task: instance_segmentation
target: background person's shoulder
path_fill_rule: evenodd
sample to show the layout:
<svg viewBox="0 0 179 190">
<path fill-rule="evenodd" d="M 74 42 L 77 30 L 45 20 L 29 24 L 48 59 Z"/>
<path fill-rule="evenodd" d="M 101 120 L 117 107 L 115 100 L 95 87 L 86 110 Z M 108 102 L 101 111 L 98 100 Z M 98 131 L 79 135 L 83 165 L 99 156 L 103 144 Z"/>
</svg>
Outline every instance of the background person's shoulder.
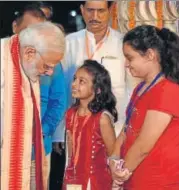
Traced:
<svg viewBox="0 0 179 190">
<path fill-rule="evenodd" d="M 69 41 L 78 40 L 76 39 L 84 37 L 85 31 L 85 29 L 81 29 L 83 30 L 80 30 L 76 32 L 71 33 L 66 36 L 66 40 Z"/>
<path fill-rule="evenodd" d="M 113 37 L 115 37 L 120 40 L 123 40 L 124 34 L 120 33 L 120 32 L 111 28 L 110 29 Z"/>
</svg>

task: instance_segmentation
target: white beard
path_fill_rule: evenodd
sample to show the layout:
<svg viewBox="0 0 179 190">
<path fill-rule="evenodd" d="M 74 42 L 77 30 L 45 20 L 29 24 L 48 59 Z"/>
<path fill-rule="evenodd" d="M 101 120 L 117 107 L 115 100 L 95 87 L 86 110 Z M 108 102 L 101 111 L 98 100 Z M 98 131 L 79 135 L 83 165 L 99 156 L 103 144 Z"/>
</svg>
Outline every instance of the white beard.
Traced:
<svg viewBox="0 0 179 190">
<path fill-rule="evenodd" d="M 22 65 L 23 68 L 25 73 L 29 79 L 33 82 L 36 82 L 39 78 L 39 73 L 37 69 L 37 64 L 38 60 L 36 60 L 29 63 L 30 62 L 23 62 Z"/>
</svg>

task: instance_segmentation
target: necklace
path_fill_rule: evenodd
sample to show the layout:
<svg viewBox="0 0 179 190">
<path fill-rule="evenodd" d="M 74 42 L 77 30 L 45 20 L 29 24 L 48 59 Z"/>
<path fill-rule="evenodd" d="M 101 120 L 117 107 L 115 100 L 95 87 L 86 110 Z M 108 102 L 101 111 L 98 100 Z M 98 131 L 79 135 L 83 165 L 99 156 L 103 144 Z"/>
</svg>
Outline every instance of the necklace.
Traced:
<svg viewBox="0 0 179 190">
<path fill-rule="evenodd" d="M 73 121 L 72 126 L 73 124 L 72 140 L 72 149 L 74 160 L 74 173 L 76 173 L 75 170 L 76 172 L 76 168 L 79 158 L 80 148 L 82 133 L 83 129 L 85 126 L 91 115 L 92 114 L 87 115 L 84 119 L 82 123 L 80 132 L 79 132 L 78 136 L 76 135 L 77 131 L 77 129 L 79 126 L 78 114 L 78 110 L 74 113 L 73 117 Z"/>
</svg>

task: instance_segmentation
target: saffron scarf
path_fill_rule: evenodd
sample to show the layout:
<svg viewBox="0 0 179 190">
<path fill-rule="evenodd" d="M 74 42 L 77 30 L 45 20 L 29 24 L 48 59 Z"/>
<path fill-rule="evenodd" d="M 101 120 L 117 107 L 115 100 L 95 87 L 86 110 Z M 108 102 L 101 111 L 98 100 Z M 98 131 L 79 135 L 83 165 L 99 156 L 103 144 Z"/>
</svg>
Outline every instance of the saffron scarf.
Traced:
<svg viewBox="0 0 179 190">
<path fill-rule="evenodd" d="M 20 64 L 19 53 L 19 43 L 18 36 L 16 35 L 5 41 L 3 46 L 1 43 L 1 49 L 3 49 L 3 54 L 1 60 L 4 65 L 5 81 L 4 95 L 5 99 L 3 121 L 4 119 L 3 128 L 3 132 L 2 136 L 3 142 L 1 149 L 2 156 L 1 163 L 1 189 L 12 190 L 30 190 L 30 169 L 31 163 L 32 141 L 32 136 L 34 140 L 33 142 L 35 148 L 36 184 L 36 190 L 46 190 L 45 185 L 44 174 L 43 176 L 45 170 L 43 166 L 44 157 L 42 137 L 40 118 L 38 108 L 38 102 L 36 102 L 38 95 L 38 85 L 34 84 L 30 85 L 28 78 L 26 77 Z"/>
<path fill-rule="evenodd" d="M 21 148 L 20 146 L 22 137 L 20 136 L 20 132 L 24 130 L 22 125 L 18 122 L 22 120 L 18 117 L 21 117 L 24 109 L 22 92 L 21 88 L 22 84 L 22 79 L 20 74 L 19 51 L 19 44 L 18 35 L 13 38 L 11 50 L 12 58 L 12 59 L 15 66 L 15 73 L 14 71 L 16 82 L 16 87 L 15 96 L 19 97 L 18 98 L 14 98 L 13 106 L 14 108 L 13 121 L 15 121 L 17 125 L 15 131 L 12 135 L 14 135 L 12 139 L 13 139 L 13 145 L 17 146 L 18 150 L 19 151 L 13 151 L 16 149 L 12 149 L 12 155 L 17 155 L 14 157 L 15 156 L 10 157 L 12 158 L 12 163 L 10 169 L 12 172 L 12 174 L 16 173 L 20 168 L 20 160 L 18 159 L 18 155 Z M 42 148 L 40 138 L 41 140 L 41 126 L 40 121 L 39 114 L 34 93 L 32 87 L 31 88 L 31 93 L 34 111 L 34 116 L 33 137 L 33 142 L 35 149 L 35 158 L 36 178 L 36 190 L 43 190 L 42 175 Z M 14 180 L 10 181 L 10 183 L 12 182 L 16 187 L 17 182 L 16 179 L 12 178 Z M 13 164 L 16 163 L 18 164 Z"/>
</svg>

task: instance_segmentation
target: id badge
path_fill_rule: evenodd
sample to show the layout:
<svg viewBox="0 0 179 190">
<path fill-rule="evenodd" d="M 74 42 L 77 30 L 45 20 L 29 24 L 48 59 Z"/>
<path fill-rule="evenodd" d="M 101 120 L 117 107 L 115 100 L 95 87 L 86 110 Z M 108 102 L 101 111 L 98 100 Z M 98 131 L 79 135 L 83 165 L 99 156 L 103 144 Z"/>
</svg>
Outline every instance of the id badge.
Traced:
<svg viewBox="0 0 179 190">
<path fill-rule="evenodd" d="M 82 190 L 82 185 L 78 185 L 74 184 L 73 186 L 73 184 L 69 184 L 68 186 L 67 184 L 67 190 Z"/>
</svg>

